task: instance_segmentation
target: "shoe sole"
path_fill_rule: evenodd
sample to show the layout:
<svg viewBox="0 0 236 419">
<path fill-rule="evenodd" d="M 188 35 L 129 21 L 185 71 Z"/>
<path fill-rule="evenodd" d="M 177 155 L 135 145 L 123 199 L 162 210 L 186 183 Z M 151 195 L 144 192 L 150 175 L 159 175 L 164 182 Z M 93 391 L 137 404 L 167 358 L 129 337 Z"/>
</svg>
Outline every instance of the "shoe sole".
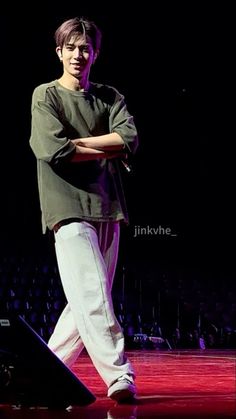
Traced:
<svg viewBox="0 0 236 419">
<path fill-rule="evenodd" d="M 116 401 L 119 403 L 123 403 L 134 402 L 135 400 L 135 393 L 134 393 L 128 389 L 124 389 L 122 390 L 118 390 L 111 394 L 110 397 L 111 399 Z"/>
</svg>

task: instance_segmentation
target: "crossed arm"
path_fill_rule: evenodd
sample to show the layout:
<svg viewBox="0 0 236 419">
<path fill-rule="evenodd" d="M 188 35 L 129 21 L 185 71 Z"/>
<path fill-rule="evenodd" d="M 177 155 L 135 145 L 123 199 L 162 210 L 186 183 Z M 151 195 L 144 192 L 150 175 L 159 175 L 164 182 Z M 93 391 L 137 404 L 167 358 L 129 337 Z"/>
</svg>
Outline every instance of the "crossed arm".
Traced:
<svg viewBox="0 0 236 419">
<path fill-rule="evenodd" d="M 123 157 L 125 155 L 124 150 L 124 141 L 118 133 L 115 132 L 99 136 L 80 138 L 72 140 L 70 141 L 76 145 L 76 151 L 73 155 L 71 161 L 74 162 L 86 161 L 91 160 L 107 158 Z"/>
</svg>

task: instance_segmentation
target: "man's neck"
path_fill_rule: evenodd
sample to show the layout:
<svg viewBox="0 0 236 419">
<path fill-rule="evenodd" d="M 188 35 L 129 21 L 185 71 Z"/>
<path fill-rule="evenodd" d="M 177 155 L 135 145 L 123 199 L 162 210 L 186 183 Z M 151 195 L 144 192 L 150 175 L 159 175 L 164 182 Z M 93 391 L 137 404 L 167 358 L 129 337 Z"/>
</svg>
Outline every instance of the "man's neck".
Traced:
<svg viewBox="0 0 236 419">
<path fill-rule="evenodd" d="M 89 87 L 89 80 L 80 80 L 74 77 L 68 77 L 67 75 L 63 74 L 62 76 L 58 81 L 62 86 L 70 90 L 75 91 L 87 91 Z"/>
</svg>

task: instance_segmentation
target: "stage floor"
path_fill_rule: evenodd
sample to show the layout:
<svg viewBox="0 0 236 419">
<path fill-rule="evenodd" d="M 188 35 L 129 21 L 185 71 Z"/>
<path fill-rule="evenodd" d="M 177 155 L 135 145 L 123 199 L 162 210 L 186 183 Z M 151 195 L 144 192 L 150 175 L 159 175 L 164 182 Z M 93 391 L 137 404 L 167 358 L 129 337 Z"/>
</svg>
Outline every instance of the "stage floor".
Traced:
<svg viewBox="0 0 236 419">
<path fill-rule="evenodd" d="M 118 405 L 106 397 L 106 387 L 93 366 L 87 354 L 83 353 L 73 368 L 73 371 L 86 386 L 93 392 L 97 399 L 94 403 L 86 407 L 73 407 L 68 411 L 56 411 L 43 408 L 16 408 L 6 405 L 0 405 L 0 419 L 10 418 L 27 419 L 32 417 L 36 419 L 89 418 L 104 419 L 151 418 L 219 418 L 236 417 L 236 351 L 210 350 L 179 351 L 173 350 L 169 351 L 157 350 L 135 350 L 126 352 L 135 367 L 137 375 L 138 399 L 136 405 Z"/>
</svg>

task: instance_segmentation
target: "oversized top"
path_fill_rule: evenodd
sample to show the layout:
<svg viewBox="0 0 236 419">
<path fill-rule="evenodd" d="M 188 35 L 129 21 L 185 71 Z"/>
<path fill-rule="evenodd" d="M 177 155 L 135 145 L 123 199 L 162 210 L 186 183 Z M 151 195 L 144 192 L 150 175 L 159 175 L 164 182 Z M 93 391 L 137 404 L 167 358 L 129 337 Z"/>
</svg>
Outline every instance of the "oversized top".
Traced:
<svg viewBox="0 0 236 419">
<path fill-rule="evenodd" d="M 128 112 L 123 96 L 113 87 L 101 84 L 91 83 L 88 91 L 73 91 L 63 87 L 56 80 L 46 84 L 42 84 L 35 88 L 32 99 L 32 120 L 30 145 L 37 159 L 37 165 L 39 196 L 42 215 L 42 225 L 44 234 L 47 228 L 52 229 L 54 225 L 63 220 L 70 218 L 78 218 L 89 221 L 114 221 L 123 220 L 128 223 L 128 217 L 120 171 L 120 163 L 118 159 L 100 159 L 81 162 L 70 162 L 71 158 L 75 150 L 75 146 L 70 140 L 77 138 L 102 135 L 114 132 L 118 133 L 122 138 L 128 153 L 135 153 L 138 143 L 137 131 L 132 117 Z"/>
</svg>

